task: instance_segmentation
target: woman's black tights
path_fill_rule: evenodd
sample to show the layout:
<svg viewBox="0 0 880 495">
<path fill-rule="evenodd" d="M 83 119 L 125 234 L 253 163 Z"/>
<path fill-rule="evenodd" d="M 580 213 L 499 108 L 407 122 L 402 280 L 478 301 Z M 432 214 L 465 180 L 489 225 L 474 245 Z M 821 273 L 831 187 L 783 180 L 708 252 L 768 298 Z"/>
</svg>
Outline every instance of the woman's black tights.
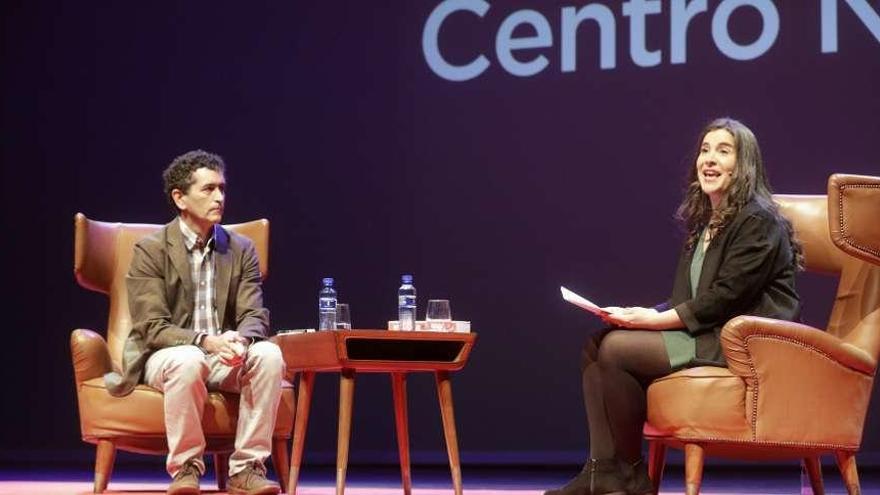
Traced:
<svg viewBox="0 0 880 495">
<path fill-rule="evenodd" d="M 651 381 L 672 372 L 662 335 L 657 331 L 616 329 L 598 334 L 589 340 L 583 349 L 582 372 L 584 397 L 590 433 L 590 457 L 594 459 L 609 459 L 615 457 L 626 462 L 634 462 L 641 457 L 642 428 L 646 417 L 646 390 Z"/>
</svg>

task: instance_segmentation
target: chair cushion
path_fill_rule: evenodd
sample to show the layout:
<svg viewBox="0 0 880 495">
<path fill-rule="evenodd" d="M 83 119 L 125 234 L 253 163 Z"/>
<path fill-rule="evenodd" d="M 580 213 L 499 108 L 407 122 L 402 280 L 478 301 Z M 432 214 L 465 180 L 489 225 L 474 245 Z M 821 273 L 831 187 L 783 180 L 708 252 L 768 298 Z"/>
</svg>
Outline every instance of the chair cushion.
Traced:
<svg viewBox="0 0 880 495">
<path fill-rule="evenodd" d="M 163 394 L 157 390 L 146 385 L 138 385 L 131 394 L 121 397 L 111 396 L 105 388 L 103 378 L 94 378 L 81 383 L 78 393 L 81 429 L 84 440 L 90 440 L 123 436 L 155 436 L 164 438 L 165 434 L 163 400 Z M 234 436 L 236 430 L 239 394 L 211 391 L 206 402 L 202 423 L 206 437 L 215 436 Z M 273 436 L 289 438 L 292 427 L 295 401 L 292 384 L 282 380 L 282 395 Z"/>
<path fill-rule="evenodd" d="M 681 370 L 652 382 L 647 393 L 647 431 L 656 436 L 672 436 L 684 439 L 751 441 L 752 435 L 746 413 L 746 390 L 744 381 L 726 368 L 705 366 Z"/>
</svg>

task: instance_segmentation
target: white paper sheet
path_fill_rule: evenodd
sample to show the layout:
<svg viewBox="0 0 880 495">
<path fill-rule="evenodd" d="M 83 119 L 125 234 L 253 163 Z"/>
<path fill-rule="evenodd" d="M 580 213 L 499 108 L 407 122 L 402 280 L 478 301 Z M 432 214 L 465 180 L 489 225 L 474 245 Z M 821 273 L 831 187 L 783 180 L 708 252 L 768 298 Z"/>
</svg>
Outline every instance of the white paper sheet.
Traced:
<svg viewBox="0 0 880 495">
<path fill-rule="evenodd" d="M 564 300 L 598 316 L 609 314 L 600 308 L 598 305 L 566 288 L 563 286 L 559 286 Z"/>
</svg>

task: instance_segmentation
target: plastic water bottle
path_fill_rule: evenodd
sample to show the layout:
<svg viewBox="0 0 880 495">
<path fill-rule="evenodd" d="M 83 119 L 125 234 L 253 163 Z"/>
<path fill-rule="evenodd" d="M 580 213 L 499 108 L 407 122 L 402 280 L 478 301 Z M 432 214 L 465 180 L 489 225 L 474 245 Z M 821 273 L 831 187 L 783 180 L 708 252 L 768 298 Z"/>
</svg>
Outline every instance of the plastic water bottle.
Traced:
<svg viewBox="0 0 880 495">
<path fill-rule="evenodd" d="M 333 286 L 335 282 L 333 278 L 328 277 L 322 279 L 322 287 L 319 293 L 319 303 L 318 305 L 319 317 L 318 330 L 332 330 L 336 329 L 336 317 L 337 293 Z"/>
<path fill-rule="evenodd" d="M 398 312 L 399 330 L 404 331 L 414 331 L 416 319 L 416 290 L 413 284 L 413 277 L 409 274 L 404 274 L 401 278 L 402 284 L 398 291 Z"/>
</svg>

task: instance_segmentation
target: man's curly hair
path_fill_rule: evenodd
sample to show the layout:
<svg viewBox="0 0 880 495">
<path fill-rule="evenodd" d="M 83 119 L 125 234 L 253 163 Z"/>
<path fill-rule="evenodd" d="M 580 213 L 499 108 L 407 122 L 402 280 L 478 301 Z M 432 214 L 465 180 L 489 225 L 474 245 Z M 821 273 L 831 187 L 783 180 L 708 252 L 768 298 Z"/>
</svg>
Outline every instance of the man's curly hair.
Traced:
<svg viewBox="0 0 880 495">
<path fill-rule="evenodd" d="M 225 170 L 225 164 L 222 158 L 218 155 L 199 149 L 188 152 L 175 158 L 163 173 L 164 189 L 166 198 L 173 211 L 177 214 L 179 210 L 174 202 L 171 193 L 176 189 L 186 193 L 194 183 L 193 173 L 200 168 L 206 168 L 223 174 Z"/>
</svg>

